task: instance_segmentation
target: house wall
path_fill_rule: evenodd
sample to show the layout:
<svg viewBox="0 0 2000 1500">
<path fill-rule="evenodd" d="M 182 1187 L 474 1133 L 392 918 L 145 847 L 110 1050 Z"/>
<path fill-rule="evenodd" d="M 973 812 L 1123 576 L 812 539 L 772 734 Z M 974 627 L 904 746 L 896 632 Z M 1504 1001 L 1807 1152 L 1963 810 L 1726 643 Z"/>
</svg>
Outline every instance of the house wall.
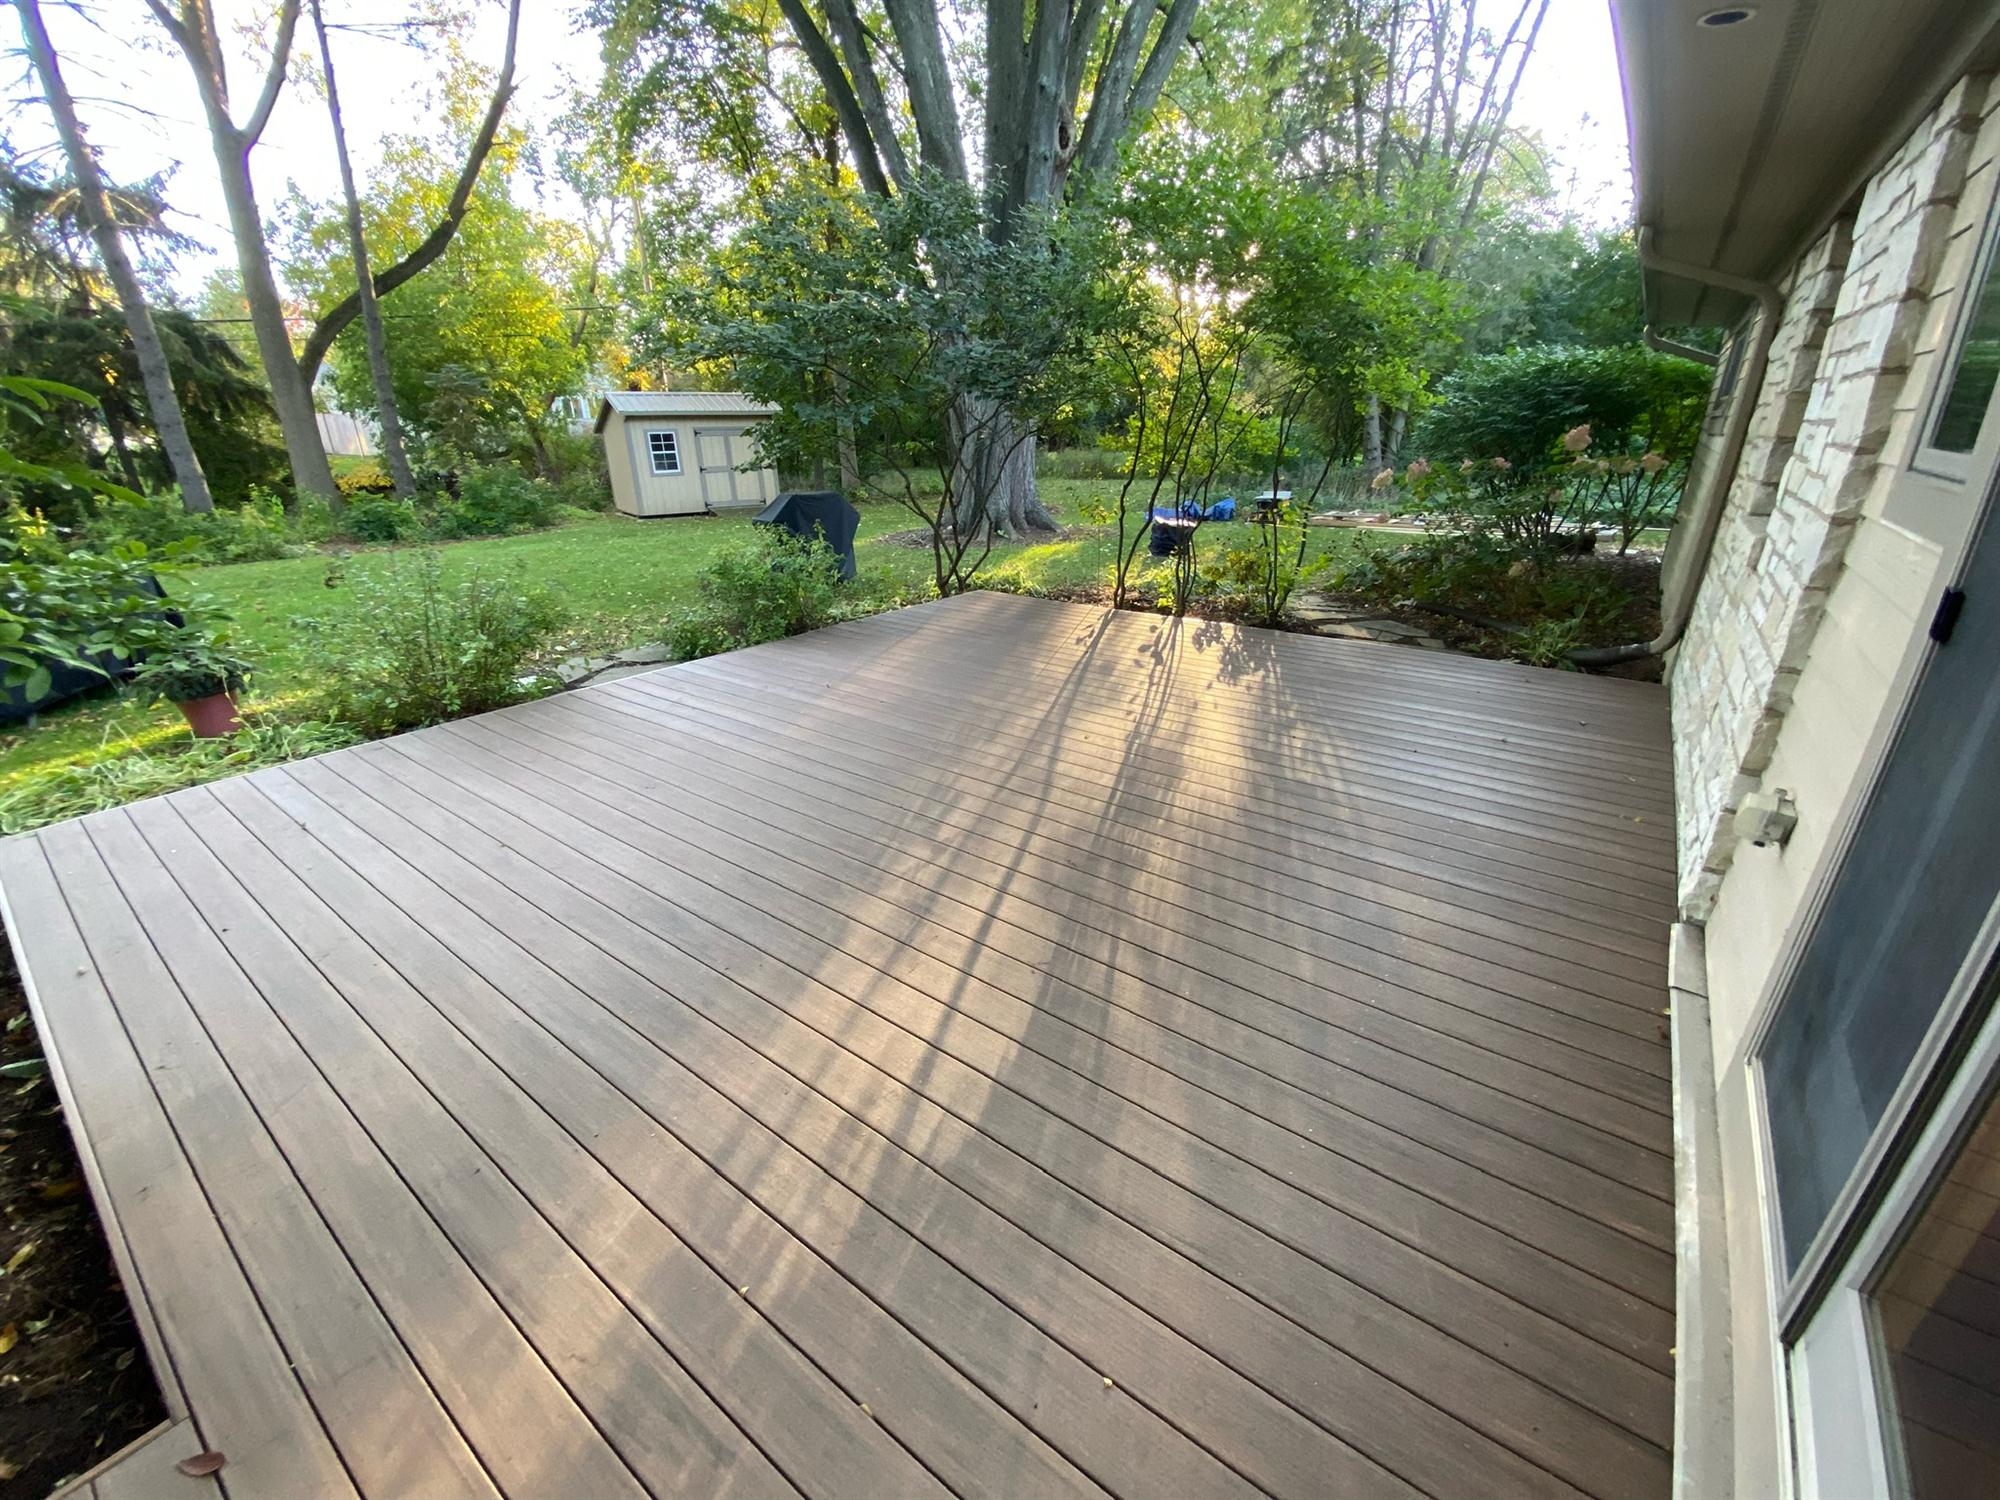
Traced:
<svg viewBox="0 0 2000 1500">
<path fill-rule="evenodd" d="M 1975 485 L 1953 512 L 1914 506 L 1909 465 L 2000 179 L 2000 90 L 1975 77 L 1961 81 L 1868 184 L 1857 206 L 1805 248 L 1780 284 L 1788 297 L 1747 440 L 1687 633 L 1671 664 L 1682 915 L 1705 925 L 1710 1019 L 1727 1214 L 1733 1329 L 1737 1494 L 1786 1493 L 1785 1397 L 1779 1368 L 1750 1055 L 1792 952 L 1853 823 L 1919 664 L 1934 603 L 1962 550 L 1980 498 Z M 1731 820 L 1743 797 L 1761 787 L 1788 789 L 1797 801 L 1798 826 L 1785 846 L 1755 850 L 1732 837 Z"/>
</svg>

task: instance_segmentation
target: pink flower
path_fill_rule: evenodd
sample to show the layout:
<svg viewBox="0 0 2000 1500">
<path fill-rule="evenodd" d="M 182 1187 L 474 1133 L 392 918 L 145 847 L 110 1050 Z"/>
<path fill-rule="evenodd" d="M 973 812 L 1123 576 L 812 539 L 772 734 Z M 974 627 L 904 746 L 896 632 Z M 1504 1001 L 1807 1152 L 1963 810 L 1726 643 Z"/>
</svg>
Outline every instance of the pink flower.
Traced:
<svg viewBox="0 0 2000 1500">
<path fill-rule="evenodd" d="M 1664 455 L 1656 451 L 1648 451 L 1639 460 L 1640 467 L 1648 474 L 1658 474 L 1668 465 Z"/>
<path fill-rule="evenodd" d="M 1592 437 L 1590 423 L 1584 423 L 1566 432 L 1561 440 L 1563 448 L 1572 453 L 1578 453 L 1589 447 Z"/>
<path fill-rule="evenodd" d="M 1511 462 L 1503 456 L 1495 456 L 1491 461 L 1492 467 L 1498 470 L 1505 471 L 1511 469 Z"/>
<path fill-rule="evenodd" d="M 1383 490 L 1393 483 L 1395 475 L 1392 469 L 1385 467 L 1375 475 L 1371 483 L 1371 489 L 1378 491 Z"/>
<path fill-rule="evenodd" d="M 1428 460 L 1420 458 L 1410 462 L 1406 470 L 1406 477 L 1412 480 L 1421 478 L 1429 474 L 1431 470 L 1431 466 Z"/>
<path fill-rule="evenodd" d="M 1474 467 L 1474 462 L 1469 457 L 1462 459 L 1459 467 L 1461 472 L 1470 472 Z"/>
</svg>

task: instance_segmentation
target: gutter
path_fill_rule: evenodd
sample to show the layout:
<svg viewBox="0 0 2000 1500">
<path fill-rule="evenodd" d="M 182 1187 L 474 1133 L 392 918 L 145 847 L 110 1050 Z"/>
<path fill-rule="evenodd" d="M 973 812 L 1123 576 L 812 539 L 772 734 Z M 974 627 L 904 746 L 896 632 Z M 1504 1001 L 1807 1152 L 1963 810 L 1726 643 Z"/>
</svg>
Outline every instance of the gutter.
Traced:
<svg viewBox="0 0 2000 1500">
<path fill-rule="evenodd" d="M 1770 284 L 1661 256 L 1654 250 L 1651 227 L 1641 227 L 1637 251 L 1643 268 L 1752 297 L 1759 305 L 1759 314 L 1754 341 L 1740 370 L 1718 458 L 1685 522 L 1689 528 L 1685 544 L 1693 571 L 1681 574 L 1688 581 L 1663 600 L 1662 630 L 1652 641 L 1570 652 L 1567 659 L 1579 668 L 1605 667 L 1664 654 L 1680 642 L 1690 620 L 1762 388 L 1769 354 L 1784 307 L 1784 296 Z M 1695 357 L 1713 365 L 1717 358 L 1658 338 L 1648 329 L 1647 343 L 1665 352 Z"/>
</svg>

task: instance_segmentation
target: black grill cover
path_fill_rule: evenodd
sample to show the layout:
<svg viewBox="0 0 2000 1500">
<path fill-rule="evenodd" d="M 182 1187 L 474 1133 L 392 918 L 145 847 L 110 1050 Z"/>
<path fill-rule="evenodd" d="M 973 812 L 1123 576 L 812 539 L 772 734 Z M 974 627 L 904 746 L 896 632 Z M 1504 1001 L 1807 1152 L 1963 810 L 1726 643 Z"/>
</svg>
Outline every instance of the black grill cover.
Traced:
<svg viewBox="0 0 2000 1500">
<path fill-rule="evenodd" d="M 859 520 L 858 512 L 842 493 L 835 491 L 783 492 L 755 517 L 755 523 L 780 527 L 805 540 L 820 536 L 840 558 L 840 576 L 847 580 L 855 577 L 856 565 L 853 543 Z"/>
</svg>

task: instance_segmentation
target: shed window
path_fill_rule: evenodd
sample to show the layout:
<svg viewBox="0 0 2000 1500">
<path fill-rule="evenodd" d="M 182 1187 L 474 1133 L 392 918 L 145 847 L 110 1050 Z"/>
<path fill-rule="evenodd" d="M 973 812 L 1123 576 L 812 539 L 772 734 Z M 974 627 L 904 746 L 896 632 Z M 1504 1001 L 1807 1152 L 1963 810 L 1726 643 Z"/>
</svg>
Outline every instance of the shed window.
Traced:
<svg viewBox="0 0 2000 1500">
<path fill-rule="evenodd" d="M 672 430 L 652 430 L 647 434 L 650 463 L 650 472 L 654 475 L 676 475 L 682 472 L 676 433 Z"/>
</svg>

